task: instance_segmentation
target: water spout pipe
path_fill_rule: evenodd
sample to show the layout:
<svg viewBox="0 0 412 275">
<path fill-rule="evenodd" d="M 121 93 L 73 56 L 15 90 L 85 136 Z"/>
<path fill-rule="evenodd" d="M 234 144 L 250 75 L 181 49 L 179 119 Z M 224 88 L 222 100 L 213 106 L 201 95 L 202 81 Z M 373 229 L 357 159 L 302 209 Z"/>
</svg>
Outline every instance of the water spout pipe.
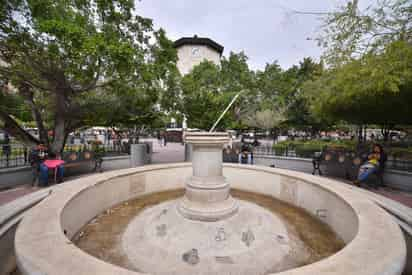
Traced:
<svg viewBox="0 0 412 275">
<path fill-rule="evenodd" d="M 243 90 L 239 92 L 234 96 L 234 97 L 226 108 L 222 113 L 220 116 L 209 131 L 210 133 L 214 132 L 215 129 L 218 124 L 223 117 L 233 104 L 237 99 L 242 92 L 244 92 L 244 90 Z"/>
</svg>

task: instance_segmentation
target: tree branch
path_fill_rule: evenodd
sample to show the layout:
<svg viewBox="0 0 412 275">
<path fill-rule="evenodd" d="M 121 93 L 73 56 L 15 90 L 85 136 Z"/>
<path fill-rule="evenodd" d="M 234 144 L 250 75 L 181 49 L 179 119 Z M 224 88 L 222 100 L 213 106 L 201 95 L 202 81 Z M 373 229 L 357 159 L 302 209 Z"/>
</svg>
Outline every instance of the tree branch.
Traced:
<svg viewBox="0 0 412 275">
<path fill-rule="evenodd" d="M 15 119 L 14 119 L 4 111 L 0 110 L 0 118 L 5 124 L 4 129 L 10 134 L 19 140 L 23 143 L 29 146 L 33 146 L 40 143 L 40 141 L 27 132 L 17 123 Z"/>
<path fill-rule="evenodd" d="M 13 74 L 17 76 L 21 79 L 22 82 L 25 82 L 34 88 L 42 90 L 49 91 L 48 87 L 43 86 L 28 79 L 23 72 L 18 71 L 14 71 L 8 70 L 3 67 L 0 66 L 0 72 L 9 75 L 13 75 Z"/>
<path fill-rule="evenodd" d="M 33 94 L 33 92 L 29 86 L 24 83 L 20 85 L 19 90 L 20 94 L 22 95 L 25 100 L 25 101 L 30 107 L 32 111 L 33 116 L 36 122 L 39 133 L 40 141 L 43 143 L 48 145 L 48 139 L 47 130 L 45 129 L 42 116 L 36 105 L 34 101 Z"/>
<path fill-rule="evenodd" d="M 89 91 L 96 88 L 97 86 L 97 84 L 101 74 L 101 69 L 100 71 L 101 62 L 99 58 L 98 63 L 97 73 L 94 79 L 89 84 L 82 88 L 73 88 L 72 86 L 72 90 L 76 93 L 81 93 Z"/>
</svg>

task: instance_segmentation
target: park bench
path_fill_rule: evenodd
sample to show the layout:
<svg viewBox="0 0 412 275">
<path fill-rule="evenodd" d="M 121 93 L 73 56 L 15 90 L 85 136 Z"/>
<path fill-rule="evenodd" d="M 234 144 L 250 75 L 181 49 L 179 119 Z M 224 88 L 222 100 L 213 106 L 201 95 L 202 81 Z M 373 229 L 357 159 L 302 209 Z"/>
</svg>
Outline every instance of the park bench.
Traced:
<svg viewBox="0 0 412 275">
<path fill-rule="evenodd" d="M 73 152 L 68 151 L 70 152 L 64 152 L 62 158 L 65 162 L 64 167 L 65 169 L 75 167 L 79 167 L 90 164 L 91 162 L 93 165 L 93 171 L 95 172 L 97 171 L 102 172 L 103 153 L 100 153 L 92 151 L 83 151 L 79 152 L 71 151 Z"/>
<path fill-rule="evenodd" d="M 356 151 L 337 146 L 328 146 L 323 148 L 323 150 L 315 155 L 312 160 L 313 166 L 313 176 L 317 173 L 321 175 L 325 174 L 329 176 L 343 178 L 351 181 L 356 180 L 360 166 L 367 161 L 369 150 L 363 147 L 358 147 Z M 378 170 L 368 179 L 367 184 L 375 184 L 382 186 L 383 184 L 383 177 L 386 160 L 386 156 L 381 162 Z"/>
<path fill-rule="evenodd" d="M 223 162 L 228 163 L 238 163 L 238 156 L 240 152 L 240 149 L 226 148 L 223 151 Z"/>
<path fill-rule="evenodd" d="M 239 163 L 239 154 L 243 151 L 241 150 L 247 148 L 250 153 L 250 157 L 249 161 L 254 162 L 253 155 L 253 146 L 247 143 L 233 143 L 232 148 L 227 148 L 223 149 L 223 153 L 222 158 L 223 156 L 223 162 L 228 163 Z"/>
<path fill-rule="evenodd" d="M 63 166 L 65 170 L 66 175 L 67 170 L 76 167 L 84 167 L 93 164 L 93 171 L 97 171 L 102 172 L 103 154 L 97 152 L 91 151 L 65 151 L 62 155 L 62 159 L 64 162 Z M 54 180 L 55 184 L 57 180 L 56 177 L 56 168 L 52 169 L 49 169 L 48 173 L 49 177 L 49 183 L 52 177 Z M 34 184 L 39 177 L 39 172 L 36 167 L 37 166 L 32 166 L 32 169 L 36 169 L 36 171 L 33 170 L 33 179 L 32 181 Z"/>
</svg>

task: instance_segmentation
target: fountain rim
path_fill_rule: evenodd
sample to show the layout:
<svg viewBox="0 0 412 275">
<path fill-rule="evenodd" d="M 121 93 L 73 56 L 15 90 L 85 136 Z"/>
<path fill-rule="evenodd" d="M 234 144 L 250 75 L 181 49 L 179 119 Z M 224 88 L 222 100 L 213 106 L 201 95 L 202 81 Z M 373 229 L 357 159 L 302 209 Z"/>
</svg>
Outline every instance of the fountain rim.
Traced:
<svg viewBox="0 0 412 275">
<path fill-rule="evenodd" d="M 192 167 L 190 163 L 174 163 L 176 164 L 156 165 L 120 170 L 87 177 L 67 182 L 53 189 L 53 194 L 36 206 L 24 217 L 17 230 L 15 241 L 16 258 L 20 271 L 25 275 L 38 274 L 42 272 L 49 274 L 70 274 L 74 271 L 88 271 L 92 270 L 100 274 L 112 274 L 131 275 L 144 274 L 122 268 L 103 261 L 90 255 L 73 245 L 63 232 L 61 219 L 66 206 L 81 193 L 91 188 L 95 188 L 106 182 L 133 175 L 159 170 L 166 170 Z M 342 250 L 331 256 L 315 263 L 306 266 L 277 273 L 281 275 L 329 274 L 333 267 L 335 274 L 347 274 L 348 270 L 356 269 L 356 274 L 380 274 L 401 275 L 406 259 L 406 247 L 401 230 L 388 214 L 380 208 L 365 195 L 357 192 L 337 181 L 288 170 L 264 167 L 230 164 L 225 164 L 224 168 L 235 169 L 242 169 L 282 176 L 300 180 L 307 184 L 313 184 L 329 192 L 346 203 L 354 212 L 358 221 L 358 230 L 354 237 Z M 378 241 L 371 241 L 371 234 L 375 229 L 386 236 Z M 74 259 L 85 264 L 76 267 L 70 266 Z M 50 256 L 49 260 L 44 262 L 44 252 L 46 248 Z M 45 218 L 49 226 L 45 228 Z M 375 264 L 378 257 L 380 264 Z M 69 257 L 72 261 L 66 261 Z M 375 253 L 370 253 L 371 249 Z M 379 226 L 375 225 L 379 222 Z"/>
<path fill-rule="evenodd" d="M 189 132 L 185 134 L 185 138 L 184 138 L 186 143 L 197 145 L 219 145 L 227 143 L 230 141 L 229 134 L 225 132 Z"/>
</svg>

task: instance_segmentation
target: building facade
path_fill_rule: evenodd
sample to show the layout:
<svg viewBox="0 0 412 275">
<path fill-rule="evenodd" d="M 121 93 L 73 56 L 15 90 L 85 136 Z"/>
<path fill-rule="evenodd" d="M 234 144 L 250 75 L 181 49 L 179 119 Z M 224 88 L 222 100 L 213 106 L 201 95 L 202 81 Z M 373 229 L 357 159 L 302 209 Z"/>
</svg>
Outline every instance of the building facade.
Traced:
<svg viewBox="0 0 412 275">
<path fill-rule="evenodd" d="M 178 59 L 177 63 L 177 67 L 182 75 L 189 73 L 193 68 L 195 66 L 199 64 L 205 60 L 210 61 L 216 64 L 216 65 L 220 65 L 220 61 L 224 48 L 224 47 L 209 38 L 205 38 L 199 37 L 195 35 L 194 37 L 184 37 L 174 42 L 174 45 L 177 50 Z"/>
</svg>

